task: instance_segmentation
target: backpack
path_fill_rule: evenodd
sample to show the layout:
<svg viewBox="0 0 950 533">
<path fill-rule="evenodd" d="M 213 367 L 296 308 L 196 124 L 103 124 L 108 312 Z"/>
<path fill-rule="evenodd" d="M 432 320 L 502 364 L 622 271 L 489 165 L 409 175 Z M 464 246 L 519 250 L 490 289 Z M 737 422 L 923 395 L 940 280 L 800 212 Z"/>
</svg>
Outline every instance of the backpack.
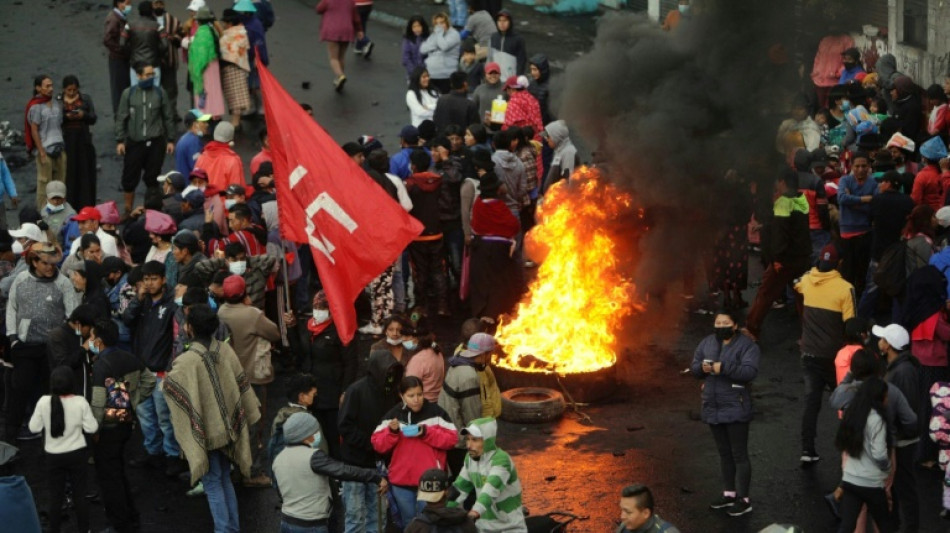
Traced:
<svg viewBox="0 0 950 533">
<path fill-rule="evenodd" d="M 103 422 L 116 424 L 121 423 L 132 423 L 134 419 L 131 397 L 129 390 L 129 383 L 125 381 L 119 381 L 111 377 L 107 377 L 104 383 L 106 391 L 106 397 L 105 410 L 103 418 Z"/>
<path fill-rule="evenodd" d="M 446 526 L 434 524 L 429 516 L 424 512 L 417 515 L 414 519 L 428 526 L 429 533 L 464 533 L 465 530 L 461 524 L 460 525 Z"/>
<path fill-rule="evenodd" d="M 907 243 L 903 240 L 889 246 L 884 250 L 873 277 L 874 284 L 887 295 L 893 297 L 900 295 L 904 290 L 906 283 Z"/>
</svg>

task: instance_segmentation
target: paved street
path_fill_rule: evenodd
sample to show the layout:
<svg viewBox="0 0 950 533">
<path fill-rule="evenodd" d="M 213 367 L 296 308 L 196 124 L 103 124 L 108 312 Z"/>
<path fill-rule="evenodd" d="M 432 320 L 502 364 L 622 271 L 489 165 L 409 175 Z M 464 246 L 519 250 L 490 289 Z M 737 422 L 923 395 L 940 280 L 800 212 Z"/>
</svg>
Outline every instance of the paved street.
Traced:
<svg viewBox="0 0 950 533">
<path fill-rule="evenodd" d="M 534 426 L 501 424 L 499 445 L 513 454 L 524 488 L 524 503 L 536 515 L 558 509 L 590 517 L 570 527 L 572 532 L 612 532 L 619 517 L 619 488 L 636 481 L 651 485 L 657 498 L 658 513 L 686 532 L 752 533 L 773 522 L 798 524 L 808 532 L 834 531 L 836 526 L 821 499 L 840 479 L 839 454 L 831 447 L 837 418 L 827 408 L 821 413 L 818 450 L 823 459 L 816 467 L 803 471 L 798 462 L 802 383 L 796 343 L 799 329 L 793 310 L 772 311 L 763 329 L 761 370 L 754 387 L 756 417 L 751 430 L 753 513 L 736 520 L 706 507 L 720 491 L 718 457 L 709 428 L 695 419 L 699 406 L 699 382 L 678 372 L 686 367 L 699 340 L 712 332 L 712 318 L 675 312 L 676 319 L 636 316 L 625 326 L 619 371 L 624 383 L 610 403 L 582 408 L 593 424 L 586 424 L 570 413 L 560 423 Z M 22 128 L 23 108 L 31 94 L 34 75 L 50 74 L 58 87 L 63 75 L 76 74 L 96 104 L 100 119 L 93 132 L 100 166 L 98 193 L 100 200 L 122 200 L 118 187 L 121 163 L 114 155 L 113 119 L 110 107 L 106 53 L 101 41 L 106 0 L 1 0 L 0 15 L 4 31 L 0 35 L 0 118 Z M 370 62 L 349 53 L 345 94 L 334 94 L 325 48 L 318 38 L 318 18 L 308 1 L 274 0 L 279 19 L 268 36 L 272 72 L 299 101 L 312 104 L 316 120 L 341 144 L 368 133 L 379 137 L 390 152 L 398 146 L 397 132 L 410 119 L 405 104 L 404 70 L 399 61 L 401 29 L 371 21 L 369 32 L 377 45 Z M 186 485 L 149 471 L 130 469 L 145 533 L 211 531 L 211 519 L 205 499 L 185 497 Z M 554 20 L 532 13 L 525 19 L 529 53 L 545 51 L 561 65 L 577 56 L 593 28 L 589 21 Z M 277 532 L 277 495 L 272 489 L 239 489 L 242 531 Z M 940 489 L 937 474 L 919 472 L 925 533 L 948 531 L 938 518 Z M 26 476 L 42 509 L 46 498 L 41 441 L 25 443 L 19 470 Z M 414 0 L 379 0 L 375 9 L 404 18 L 412 5 L 429 14 L 436 6 Z M 34 202 L 35 166 L 31 163 L 13 172 L 23 202 Z M 258 123 L 246 122 L 235 147 L 247 163 L 255 151 Z M 440 324 L 440 345 L 454 348 L 457 320 Z M 272 407 L 283 401 L 281 375 L 270 392 Z M 101 505 L 92 505 L 94 530 L 106 526 Z M 171 0 L 168 7 L 177 15 L 183 15 L 184 0 Z M 677 291 L 672 289 L 668 308 L 682 309 Z M 177 104 L 180 112 L 189 109 L 183 88 Z M 208 0 L 218 14 L 230 1 Z M 8 208 L 8 219 L 15 225 L 15 214 Z M 754 264 L 751 279 L 762 274 Z M 515 6 L 517 14 L 528 13 L 525 7 Z M 140 439 L 131 449 L 140 454 Z M 183 87 L 185 71 L 177 73 Z"/>
</svg>

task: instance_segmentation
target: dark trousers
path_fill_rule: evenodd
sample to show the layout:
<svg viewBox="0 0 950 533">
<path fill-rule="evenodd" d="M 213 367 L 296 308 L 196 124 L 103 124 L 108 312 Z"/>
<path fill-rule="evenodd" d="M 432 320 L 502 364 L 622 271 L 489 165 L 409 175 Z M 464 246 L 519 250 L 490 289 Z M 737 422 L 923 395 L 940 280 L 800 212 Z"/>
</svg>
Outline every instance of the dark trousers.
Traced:
<svg viewBox="0 0 950 533">
<path fill-rule="evenodd" d="M 126 151 L 124 159 L 121 181 L 123 192 L 134 192 L 140 181 L 144 180 L 146 187 L 151 188 L 157 187 L 157 177 L 161 171 L 165 156 L 166 141 L 162 138 L 156 138 L 148 141 L 136 142 L 131 141 L 126 143 Z"/>
<path fill-rule="evenodd" d="M 27 409 L 32 410 L 38 397 L 48 389 L 50 371 L 45 344 L 25 344 L 21 342 L 11 349 L 11 360 L 14 366 L 12 373 L 11 386 L 11 393 L 6 414 L 6 437 L 9 442 L 13 441 L 26 415 Z"/>
<path fill-rule="evenodd" d="M 762 324 L 773 302 L 783 294 L 787 285 L 800 276 L 807 270 L 807 257 L 804 260 L 782 265 L 781 269 L 777 271 L 771 263 L 763 274 L 762 282 L 758 290 L 754 301 L 750 308 L 747 318 L 747 328 L 754 336 L 759 336 Z"/>
<path fill-rule="evenodd" d="M 457 447 L 447 450 L 446 462 L 449 468 L 449 472 L 450 476 L 453 481 L 457 478 L 464 464 L 464 460 L 467 454 L 467 449 Z"/>
<path fill-rule="evenodd" d="M 842 486 L 844 492 L 840 507 L 841 519 L 837 533 L 852 533 L 855 529 L 857 520 L 863 505 L 867 505 L 867 509 L 880 533 L 891 533 L 898 530 L 888 509 L 886 493 L 883 488 L 860 487 L 843 481 Z"/>
<path fill-rule="evenodd" d="M 165 96 L 168 100 L 172 109 L 173 116 L 176 122 L 180 119 L 177 107 L 177 99 L 179 91 L 178 82 L 177 69 L 170 66 L 163 65 L 161 69 L 161 83 Z"/>
<path fill-rule="evenodd" d="M 125 447 L 131 436 L 133 424 L 120 424 L 112 427 L 102 427 L 94 453 L 96 474 L 102 500 L 106 515 L 112 527 L 121 533 L 138 531 L 139 516 L 134 503 L 125 469 Z"/>
<path fill-rule="evenodd" d="M 862 294 L 865 286 L 867 271 L 870 261 L 871 238 L 871 233 L 870 232 L 850 238 L 840 240 L 841 254 L 842 264 L 840 270 L 842 277 L 853 285 L 855 289 L 855 294 Z"/>
<path fill-rule="evenodd" d="M 340 436 L 338 428 L 338 409 L 315 409 L 312 411 L 320 424 L 323 435 L 323 440 L 327 442 L 329 454 L 332 458 L 340 460 Z"/>
<path fill-rule="evenodd" d="M 749 422 L 741 423 L 737 422 L 726 424 L 709 424 L 720 456 L 721 470 L 725 492 L 735 492 L 737 498 L 748 498 L 751 479 L 751 464 L 748 453 Z"/>
<path fill-rule="evenodd" d="M 65 495 L 66 480 L 69 479 L 72 488 L 73 504 L 77 522 L 77 529 L 82 532 L 89 531 L 89 517 L 88 502 L 85 497 L 87 493 L 87 461 L 88 455 L 86 447 L 78 450 L 61 454 L 46 454 L 46 460 L 48 475 L 48 507 L 49 531 L 53 533 L 59 533 L 62 520 L 62 508 Z"/>
<path fill-rule="evenodd" d="M 373 9 L 373 4 L 361 5 L 357 6 L 357 11 L 360 18 L 364 35 L 363 39 L 356 40 L 355 46 L 357 50 L 362 50 L 370 40 L 368 34 L 367 25 L 370 18 L 370 15 Z"/>
<path fill-rule="evenodd" d="M 115 117 L 121 97 L 122 92 L 130 86 L 130 78 L 129 73 L 130 67 L 128 59 L 118 59 L 109 57 L 109 76 L 111 95 L 113 113 Z"/>
<path fill-rule="evenodd" d="M 920 526 L 920 517 L 919 502 L 915 472 L 917 445 L 895 447 L 895 454 L 896 468 L 892 491 L 894 506 L 893 514 L 895 519 L 899 518 L 902 532 L 907 533 L 917 533 Z"/>
<path fill-rule="evenodd" d="M 439 310 L 447 309 L 447 288 L 444 261 L 444 246 L 442 238 L 431 241 L 416 241 L 409 244 L 409 255 L 412 266 L 412 271 L 415 295 L 415 304 L 424 308 L 428 307 L 430 294 L 434 294 Z"/>
<path fill-rule="evenodd" d="M 801 435 L 803 450 L 814 451 L 817 432 L 817 421 L 821 407 L 824 390 L 829 387 L 833 389 L 836 384 L 835 368 L 833 359 L 803 355 L 801 359 L 804 384 L 804 409 L 802 418 Z"/>
</svg>

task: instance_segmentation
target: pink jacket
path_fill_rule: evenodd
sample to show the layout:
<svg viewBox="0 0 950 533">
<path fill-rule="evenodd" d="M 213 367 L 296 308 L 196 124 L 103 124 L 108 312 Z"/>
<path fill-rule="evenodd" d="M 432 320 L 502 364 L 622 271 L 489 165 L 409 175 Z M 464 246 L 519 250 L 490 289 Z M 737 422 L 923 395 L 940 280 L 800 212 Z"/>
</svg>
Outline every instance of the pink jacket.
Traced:
<svg viewBox="0 0 950 533">
<path fill-rule="evenodd" d="M 405 376 L 414 376 L 420 378 L 423 383 L 423 394 L 425 399 L 433 403 L 437 403 L 443 385 L 445 374 L 445 365 L 443 357 L 430 348 L 420 351 L 412 357 L 406 367 Z"/>
<path fill-rule="evenodd" d="M 816 87 L 831 87 L 837 85 L 843 65 L 841 54 L 849 48 L 855 47 L 853 38 L 846 34 L 841 35 L 827 36 L 821 40 L 815 58 L 811 77 Z"/>
</svg>

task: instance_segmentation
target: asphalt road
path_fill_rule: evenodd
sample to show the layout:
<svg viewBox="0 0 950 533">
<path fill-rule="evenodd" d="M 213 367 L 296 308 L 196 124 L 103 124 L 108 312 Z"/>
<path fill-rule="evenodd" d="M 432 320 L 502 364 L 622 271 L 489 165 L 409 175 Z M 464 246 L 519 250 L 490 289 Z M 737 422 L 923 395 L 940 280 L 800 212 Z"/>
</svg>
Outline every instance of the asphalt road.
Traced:
<svg viewBox="0 0 950 533">
<path fill-rule="evenodd" d="M 700 338 L 711 332 L 711 318 L 682 313 L 683 303 L 673 296 L 664 313 L 632 317 L 624 329 L 624 346 L 618 368 L 624 384 L 611 402 L 582 409 L 591 424 L 569 415 L 559 423 L 535 426 L 502 425 L 498 444 L 513 453 L 524 487 L 524 502 L 534 514 L 562 510 L 590 517 L 570 527 L 577 532 L 611 532 L 618 517 L 618 489 L 632 482 L 645 482 L 655 490 L 659 514 L 675 523 L 684 532 L 754 532 L 773 522 L 796 523 L 808 532 L 833 531 L 836 527 L 820 499 L 840 478 L 839 460 L 831 445 L 836 419 L 828 409 L 821 413 L 818 450 L 824 459 L 814 469 L 802 470 L 798 463 L 802 384 L 795 342 L 800 331 L 792 311 L 774 311 L 765 324 L 761 370 L 754 389 L 756 419 L 752 426 L 750 448 L 753 466 L 752 513 L 736 520 L 705 508 L 719 491 L 718 457 L 708 428 L 694 419 L 699 406 L 699 383 L 680 375 Z M 100 161 L 99 198 L 119 200 L 118 182 L 122 163 L 115 158 L 105 50 L 100 44 L 105 0 L 5 1 L 0 3 L 0 89 L 0 118 L 19 126 L 35 74 L 48 73 L 58 83 L 66 73 L 79 75 L 83 91 L 93 96 L 101 116 L 93 131 Z M 314 106 L 316 120 L 341 143 L 365 134 L 377 135 L 390 150 L 397 146 L 396 134 L 409 117 L 404 105 L 404 73 L 399 61 L 399 31 L 379 24 L 370 27 L 377 46 L 371 62 L 350 54 L 345 94 L 334 94 L 324 46 L 318 41 L 318 18 L 304 2 L 275 2 L 280 19 L 268 36 L 274 74 L 295 97 Z M 145 532 L 187 532 L 212 530 L 206 499 L 185 497 L 185 486 L 148 470 L 130 469 Z M 238 489 L 243 531 L 277 531 L 277 495 L 270 489 Z M 46 490 L 40 442 L 25 443 L 19 471 L 26 475 L 41 508 L 45 507 Z M 921 472 L 920 484 L 925 533 L 948 531 L 935 516 L 939 510 L 939 479 Z M 32 163 L 13 173 L 23 201 L 33 202 L 30 186 L 36 182 Z M 247 159 L 257 150 L 254 131 L 261 125 L 248 122 L 235 148 Z M 454 321 L 441 325 L 441 344 L 453 345 Z M 101 507 L 94 505 L 93 524 L 106 527 Z M 280 378 L 270 393 L 273 402 L 282 396 Z M 552 34 L 544 45 L 564 47 Z M 219 12 L 227 2 L 215 0 L 208 2 Z M 181 95 L 178 104 L 180 111 L 191 107 Z M 377 10 L 384 10 L 389 0 L 377 2 Z M 177 11 L 185 2 L 168 2 Z"/>
</svg>

